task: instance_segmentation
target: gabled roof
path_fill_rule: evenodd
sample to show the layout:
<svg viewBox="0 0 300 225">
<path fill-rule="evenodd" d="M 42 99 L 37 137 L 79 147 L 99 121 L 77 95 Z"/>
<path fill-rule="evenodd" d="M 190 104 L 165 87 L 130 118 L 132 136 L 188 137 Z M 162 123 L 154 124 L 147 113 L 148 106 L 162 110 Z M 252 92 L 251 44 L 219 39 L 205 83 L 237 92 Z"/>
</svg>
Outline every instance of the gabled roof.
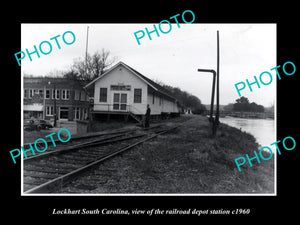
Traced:
<svg viewBox="0 0 300 225">
<path fill-rule="evenodd" d="M 143 75 L 131 67 L 121 61 L 119 62 L 108 70 L 103 74 L 92 81 L 85 86 L 84 88 L 86 88 L 105 76 L 110 72 L 120 65 L 122 65 L 132 72 L 132 73 L 138 77 L 154 89 L 162 94 L 167 96 L 173 99 L 178 101 L 172 94 L 160 85 Z"/>
</svg>

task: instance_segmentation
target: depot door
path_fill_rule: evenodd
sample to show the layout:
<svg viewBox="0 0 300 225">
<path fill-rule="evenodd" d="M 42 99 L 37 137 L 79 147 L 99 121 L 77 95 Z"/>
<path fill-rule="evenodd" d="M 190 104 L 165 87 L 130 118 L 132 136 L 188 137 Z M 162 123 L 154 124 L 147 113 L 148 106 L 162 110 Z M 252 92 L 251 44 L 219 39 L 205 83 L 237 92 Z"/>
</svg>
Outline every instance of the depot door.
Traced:
<svg viewBox="0 0 300 225">
<path fill-rule="evenodd" d="M 125 93 L 114 93 L 113 98 L 113 110 L 118 110 L 123 111 L 127 110 L 127 94 Z"/>
</svg>

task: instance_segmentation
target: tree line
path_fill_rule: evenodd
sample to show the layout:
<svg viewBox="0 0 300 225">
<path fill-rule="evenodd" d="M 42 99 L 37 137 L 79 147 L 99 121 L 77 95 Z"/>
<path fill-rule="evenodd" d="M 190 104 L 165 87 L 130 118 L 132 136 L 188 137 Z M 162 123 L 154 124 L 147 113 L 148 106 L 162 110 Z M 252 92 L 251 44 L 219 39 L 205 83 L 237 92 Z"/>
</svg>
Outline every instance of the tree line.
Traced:
<svg viewBox="0 0 300 225">
<path fill-rule="evenodd" d="M 169 85 L 164 84 L 160 82 L 159 82 L 161 86 L 165 88 L 168 91 L 176 98 L 179 100 L 179 104 L 185 108 L 190 108 L 193 114 L 201 114 L 206 110 L 205 106 L 201 103 L 201 100 L 197 97 L 187 92 L 182 90 L 178 87 L 173 87 Z"/>
<path fill-rule="evenodd" d="M 225 111 L 236 111 L 253 112 L 264 112 L 265 110 L 264 106 L 262 105 L 257 104 L 254 102 L 249 103 L 251 102 L 245 97 L 243 96 L 235 100 L 236 102 L 232 104 L 229 104 L 226 106 L 224 108 Z"/>
</svg>

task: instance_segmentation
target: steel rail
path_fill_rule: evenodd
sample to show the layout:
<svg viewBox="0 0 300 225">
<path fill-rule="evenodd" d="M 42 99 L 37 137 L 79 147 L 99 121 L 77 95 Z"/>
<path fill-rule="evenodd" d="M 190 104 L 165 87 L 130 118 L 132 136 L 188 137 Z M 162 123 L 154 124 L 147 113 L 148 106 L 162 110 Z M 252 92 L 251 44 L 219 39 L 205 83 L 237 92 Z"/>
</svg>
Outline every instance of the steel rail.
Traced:
<svg viewBox="0 0 300 225">
<path fill-rule="evenodd" d="M 113 139 L 119 137 L 124 135 L 125 134 L 120 134 L 118 135 L 117 135 L 99 140 L 95 140 L 70 146 L 62 147 L 59 149 L 54 150 L 43 153 L 37 154 L 39 155 L 30 156 L 26 158 L 24 158 L 24 161 L 28 161 L 28 160 L 40 158 L 50 155 L 54 154 L 58 154 L 63 153 L 68 151 L 77 150 L 81 148 L 88 147 L 96 146 L 101 145 L 113 143 L 121 141 L 128 140 L 140 137 L 145 136 L 145 134 L 126 137 L 118 139 Z"/>
<path fill-rule="evenodd" d="M 128 129 L 130 130 L 117 131 L 109 133 L 98 132 L 90 134 L 84 135 L 79 135 L 72 137 L 71 137 L 70 141 L 71 141 L 90 138 L 96 137 L 100 137 L 108 135 L 123 134 L 130 133 L 135 131 L 135 129 Z M 61 142 L 60 142 L 58 138 L 54 138 L 53 141 L 54 141 L 56 145 L 60 145 Z M 29 147 L 29 144 L 31 144 L 34 142 L 28 142 L 30 143 L 26 143 L 22 146 L 25 148 L 25 147 Z M 48 144 L 52 143 L 52 140 L 50 140 L 45 142 Z"/>
<path fill-rule="evenodd" d="M 84 166 L 66 174 L 49 181 L 31 189 L 25 192 L 24 193 L 24 194 L 37 193 L 48 193 L 55 189 L 56 187 L 56 189 L 61 187 L 75 177 L 84 172 L 99 164 L 103 161 L 121 153 L 134 147 L 145 142 L 158 136 L 168 132 L 177 128 L 182 125 L 179 125 L 166 130 L 165 130 L 146 138 L 139 141 L 133 144 L 131 144 L 125 147 L 123 147 L 117 150 L 107 154 L 91 162 Z"/>
</svg>

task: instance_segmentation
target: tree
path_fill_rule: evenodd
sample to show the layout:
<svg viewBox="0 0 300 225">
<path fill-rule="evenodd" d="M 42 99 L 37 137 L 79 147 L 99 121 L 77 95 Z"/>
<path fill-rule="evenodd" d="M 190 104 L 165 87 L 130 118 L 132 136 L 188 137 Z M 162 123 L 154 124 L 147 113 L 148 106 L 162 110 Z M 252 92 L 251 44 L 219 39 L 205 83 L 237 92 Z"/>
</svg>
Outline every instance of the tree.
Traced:
<svg viewBox="0 0 300 225">
<path fill-rule="evenodd" d="M 111 58 L 110 56 L 110 52 L 109 51 L 102 48 L 100 52 L 96 51 L 93 55 L 87 54 L 87 55 L 86 59 L 79 58 L 74 60 L 73 64 L 71 67 L 71 73 L 76 76 L 78 80 L 83 80 L 81 81 L 89 82 L 103 74 L 105 70 L 109 67 L 116 61 L 115 57 Z"/>
<path fill-rule="evenodd" d="M 185 91 L 184 91 L 177 87 L 173 87 L 169 85 L 166 85 L 161 82 L 159 82 L 161 86 L 162 86 L 175 97 L 179 100 L 180 104 L 181 105 L 187 108 L 190 108 L 194 114 L 199 114 L 203 113 L 206 109 L 204 105 L 202 104 L 200 99 L 197 97 Z"/>
<path fill-rule="evenodd" d="M 247 98 L 243 96 L 238 99 L 236 99 L 237 104 L 238 103 L 245 104 L 249 104 L 249 102 L 248 98 Z"/>
<path fill-rule="evenodd" d="M 259 105 L 254 102 L 250 103 L 248 99 L 248 98 L 242 96 L 238 99 L 236 99 L 236 103 L 233 104 L 233 111 L 240 111 L 257 112 L 264 112 L 264 107 L 261 105 Z"/>
</svg>

